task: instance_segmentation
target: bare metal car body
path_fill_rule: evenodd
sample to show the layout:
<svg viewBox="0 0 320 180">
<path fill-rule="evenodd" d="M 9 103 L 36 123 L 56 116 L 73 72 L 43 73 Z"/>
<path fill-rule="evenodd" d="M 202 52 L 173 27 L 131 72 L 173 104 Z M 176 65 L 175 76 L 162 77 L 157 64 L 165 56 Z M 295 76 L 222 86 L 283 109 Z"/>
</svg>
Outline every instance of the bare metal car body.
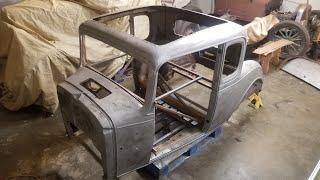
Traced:
<svg viewBox="0 0 320 180">
<path fill-rule="evenodd" d="M 149 6 L 101 16 L 83 23 L 79 28 L 82 66 L 77 72 L 58 86 L 58 90 L 62 113 L 67 131 L 71 135 L 75 127 L 87 133 L 101 154 L 103 170 L 105 179 L 112 179 L 152 163 L 161 161 L 169 157 L 177 156 L 228 120 L 232 114 L 243 100 L 250 95 L 261 90 L 262 80 L 262 73 L 260 65 L 254 61 L 244 61 L 244 55 L 246 48 L 246 33 L 242 26 L 208 15 L 176 8 L 160 6 Z M 138 64 L 133 66 L 136 75 L 134 76 L 136 89 L 145 89 L 141 97 L 115 81 L 106 77 L 95 68 L 89 65 L 85 66 L 86 58 L 85 40 L 86 36 L 99 40 L 123 52 L 133 58 Z M 211 47 L 216 54 L 215 58 L 207 63 L 201 63 L 213 70 L 213 76 L 207 78 L 174 63 L 174 59 L 180 58 L 190 54 L 197 56 L 200 62 L 208 59 L 200 54 L 207 54 Z M 201 106 L 194 103 L 191 108 L 186 106 L 186 102 L 193 104 L 191 100 L 183 96 L 177 96 L 178 91 L 193 84 L 199 84 L 209 89 L 208 106 L 196 111 L 205 113 L 191 113 L 190 109 L 196 109 Z M 162 66 L 170 66 L 169 71 L 174 71 L 184 75 L 190 81 L 179 86 L 160 93 L 160 76 L 166 76 L 162 71 Z M 149 36 L 145 39 L 135 38 L 133 29 L 134 23 L 133 18 L 144 14 L 149 20 Z M 181 20 L 195 23 L 202 27 L 200 31 L 186 36 L 177 35 L 174 30 L 176 22 Z M 157 121 L 166 121 L 159 116 L 160 111 L 170 115 L 170 123 L 178 123 L 170 133 L 156 138 Z M 106 26 L 105 22 L 126 16 L 130 17 L 130 34 L 118 31 Z M 228 55 L 227 49 L 236 43 L 238 48 L 238 54 L 235 58 L 237 62 L 231 62 L 224 61 Z M 144 64 L 148 67 L 141 75 Z M 174 107 L 167 108 L 163 103 L 169 104 Z M 171 103 L 173 98 L 175 103 Z"/>
</svg>

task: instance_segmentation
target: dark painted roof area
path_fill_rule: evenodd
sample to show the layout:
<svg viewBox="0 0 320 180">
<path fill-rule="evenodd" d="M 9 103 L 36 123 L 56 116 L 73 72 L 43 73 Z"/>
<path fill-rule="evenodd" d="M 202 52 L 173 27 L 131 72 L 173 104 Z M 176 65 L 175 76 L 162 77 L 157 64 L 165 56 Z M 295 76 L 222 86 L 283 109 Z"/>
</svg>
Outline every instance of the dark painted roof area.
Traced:
<svg viewBox="0 0 320 180">
<path fill-rule="evenodd" d="M 156 68 L 171 59 L 195 52 L 230 41 L 236 38 L 246 38 L 246 33 L 244 27 L 235 23 L 212 16 L 187 10 L 177 8 L 161 6 L 148 6 L 150 7 L 145 7 L 128 10 L 106 15 L 102 15 L 92 20 L 87 21 L 80 25 L 78 33 L 90 36 L 108 44 L 109 45 L 118 49 Z M 164 12 L 165 16 L 172 14 L 178 14 L 176 19 L 187 19 L 190 21 L 206 26 L 207 28 L 196 32 L 192 34 L 185 36 L 162 45 L 157 45 L 155 44 L 131 35 L 124 32 L 120 32 L 114 29 L 106 27 L 104 23 L 101 23 L 132 14 L 142 14 L 146 13 L 153 13 Z"/>
</svg>

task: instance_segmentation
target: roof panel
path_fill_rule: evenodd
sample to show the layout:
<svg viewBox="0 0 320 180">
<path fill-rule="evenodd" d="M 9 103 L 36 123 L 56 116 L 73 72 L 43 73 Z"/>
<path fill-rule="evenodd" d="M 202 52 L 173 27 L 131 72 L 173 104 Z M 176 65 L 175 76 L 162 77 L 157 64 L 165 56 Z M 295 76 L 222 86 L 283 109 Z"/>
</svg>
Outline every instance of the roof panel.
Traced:
<svg viewBox="0 0 320 180">
<path fill-rule="evenodd" d="M 150 65 L 154 68 L 157 68 L 167 61 L 177 57 L 192 53 L 211 47 L 224 43 L 236 38 L 246 38 L 246 33 L 244 27 L 235 23 L 212 16 L 183 9 L 161 6 L 152 6 L 148 7 L 143 7 L 101 16 L 92 20 L 90 20 L 82 24 L 79 29 L 80 35 L 87 35 L 106 43 Z M 137 15 L 146 14 L 153 17 L 151 13 L 157 13 L 159 24 L 156 24 L 158 29 L 165 28 L 166 24 L 160 24 L 166 21 L 171 23 L 170 18 L 175 15 L 174 20 L 179 20 L 181 19 L 200 24 L 208 27 L 189 35 L 174 39 L 170 42 L 160 45 L 141 39 L 127 33 L 118 31 L 109 27 L 107 27 L 100 21 L 111 20 L 129 15 Z M 166 29 L 162 31 L 167 32 L 172 29 Z"/>
</svg>

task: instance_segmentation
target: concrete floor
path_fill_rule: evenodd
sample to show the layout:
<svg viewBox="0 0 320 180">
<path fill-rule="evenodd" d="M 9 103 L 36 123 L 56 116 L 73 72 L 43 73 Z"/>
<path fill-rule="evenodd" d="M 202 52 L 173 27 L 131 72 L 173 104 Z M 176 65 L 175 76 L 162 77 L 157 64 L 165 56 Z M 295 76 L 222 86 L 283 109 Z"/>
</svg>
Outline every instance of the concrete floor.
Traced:
<svg viewBox="0 0 320 180">
<path fill-rule="evenodd" d="M 170 174 L 169 179 L 176 180 L 180 179 L 189 180 L 195 179 L 204 180 L 218 179 L 222 180 L 235 179 L 285 179 L 296 180 L 307 179 L 320 158 L 320 91 L 281 71 L 272 72 L 266 77 L 262 95 L 265 106 L 259 110 L 255 110 L 248 106 L 248 102 L 244 102 L 228 122 L 224 124 L 222 136 L 197 155 L 192 157 Z M 76 179 L 101 179 L 102 169 L 98 162 L 82 144 L 83 141 L 88 143 L 87 139 L 82 136 L 70 140 L 66 137 L 60 114 L 59 113 L 47 118 L 31 108 L 17 112 L 9 112 L 1 108 L 0 113 L 0 177 L 23 175 L 44 176 L 51 174 L 52 179 Z M 148 175 L 133 172 L 120 178 L 125 180 L 150 179 Z"/>
</svg>

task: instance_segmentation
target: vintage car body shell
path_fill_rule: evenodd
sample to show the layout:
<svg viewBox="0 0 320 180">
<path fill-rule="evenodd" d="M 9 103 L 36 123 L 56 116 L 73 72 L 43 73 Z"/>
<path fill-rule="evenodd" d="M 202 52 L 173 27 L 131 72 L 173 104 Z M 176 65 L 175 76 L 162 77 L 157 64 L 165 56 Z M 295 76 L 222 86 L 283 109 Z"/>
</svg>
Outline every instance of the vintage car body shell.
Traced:
<svg viewBox="0 0 320 180">
<path fill-rule="evenodd" d="M 101 154 L 105 179 L 112 179 L 162 158 L 171 153 L 177 151 L 184 146 L 178 147 L 169 152 L 158 155 L 152 154 L 155 126 L 155 103 L 158 73 L 161 66 L 172 59 L 196 52 L 215 46 L 219 46 L 218 60 L 215 67 L 212 90 L 206 119 L 201 132 L 199 128 L 197 137 L 201 137 L 205 134 L 209 133 L 226 121 L 238 107 L 242 100 L 250 94 L 261 90 L 262 78 L 261 66 L 255 61 L 243 61 L 246 44 L 246 34 L 244 28 L 240 25 L 207 15 L 177 8 L 158 6 L 150 6 L 101 16 L 83 23 L 79 28 L 80 38 L 81 68 L 75 73 L 58 86 L 58 91 L 62 114 L 68 134 L 72 133 L 71 124 L 87 133 Z M 85 65 L 86 60 L 85 53 L 85 36 L 90 36 L 122 51 L 144 63 L 148 64 L 148 76 L 146 96 L 144 104 L 128 90 L 91 67 Z M 125 33 L 108 28 L 101 22 L 115 19 L 115 18 L 127 16 L 146 15 L 150 18 L 150 34 L 146 41 Z M 243 46 L 239 64 L 235 72 L 226 78 L 222 78 L 223 64 L 225 53 L 225 47 L 238 41 Z M 184 37 L 179 38 L 173 37 L 174 32 L 172 27 L 175 21 L 181 19 L 209 26 L 208 28 Z M 106 97 L 99 99 L 80 84 L 91 78 L 110 92 Z M 163 44 L 157 44 L 153 41 L 160 34 L 173 41 Z M 189 144 L 194 142 L 199 138 L 194 138 Z"/>
</svg>

